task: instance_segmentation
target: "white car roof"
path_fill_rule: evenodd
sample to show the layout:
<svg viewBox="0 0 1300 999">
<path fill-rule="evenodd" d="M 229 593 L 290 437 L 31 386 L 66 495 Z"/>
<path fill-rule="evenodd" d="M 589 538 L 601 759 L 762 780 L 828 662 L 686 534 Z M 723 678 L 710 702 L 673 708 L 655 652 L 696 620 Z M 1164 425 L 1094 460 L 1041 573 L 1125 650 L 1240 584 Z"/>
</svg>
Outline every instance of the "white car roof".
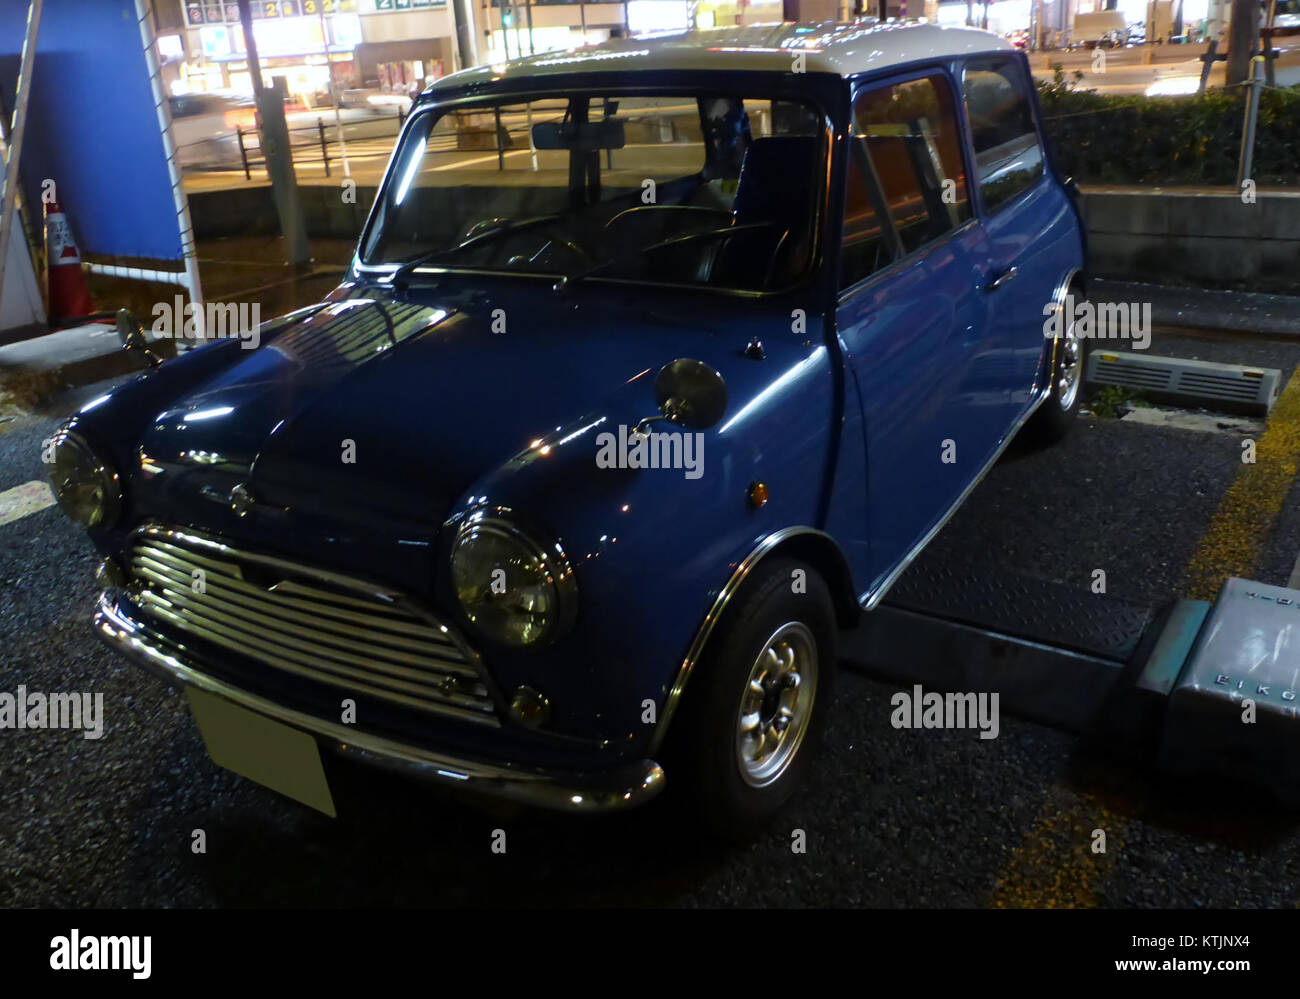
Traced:
<svg viewBox="0 0 1300 999">
<path fill-rule="evenodd" d="M 664 70 L 791 70 L 795 53 L 804 53 L 804 71 L 846 76 L 919 60 L 1014 49 L 1010 43 L 993 33 L 970 28 L 908 22 L 879 22 L 869 19 L 846 24 L 773 24 L 723 27 L 616 39 L 596 46 L 536 55 L 502 64 L 479 66 L 444 77 L 429 88 L 431 92 L 499 80 L 515 80 L 577 72 Z"/>
</svg>

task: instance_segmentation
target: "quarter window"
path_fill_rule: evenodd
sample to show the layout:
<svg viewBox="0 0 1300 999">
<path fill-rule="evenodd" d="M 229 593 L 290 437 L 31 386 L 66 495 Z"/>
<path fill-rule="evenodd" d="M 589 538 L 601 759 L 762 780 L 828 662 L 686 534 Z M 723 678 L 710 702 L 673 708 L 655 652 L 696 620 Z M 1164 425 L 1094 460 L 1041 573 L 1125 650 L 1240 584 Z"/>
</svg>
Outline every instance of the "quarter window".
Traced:
<svg viewBox="0 0 1300 999">
<path fill-rule="evenodd" d="M 860 95 L 854 105 L 854 126 L 849 155 L 841 277 L 842 287 L 855 283 L 896 258 L 947 234 L 970 217 L 971 212 L 952 93 L 944 77 L 936 75 L 870 90 Z"/>
<path fill-rule="evenodd" d="M 1044 174 L 1044 156 L 1032 115 L 1023 74 L 1017 64 L 1008 58 L 992 62 L 973 62 L 967 67 L 964 78 L 965 100 L 974 146 L 976 176 L 985 208 L 990 213 L 1028 189 Z"/>
</svg>

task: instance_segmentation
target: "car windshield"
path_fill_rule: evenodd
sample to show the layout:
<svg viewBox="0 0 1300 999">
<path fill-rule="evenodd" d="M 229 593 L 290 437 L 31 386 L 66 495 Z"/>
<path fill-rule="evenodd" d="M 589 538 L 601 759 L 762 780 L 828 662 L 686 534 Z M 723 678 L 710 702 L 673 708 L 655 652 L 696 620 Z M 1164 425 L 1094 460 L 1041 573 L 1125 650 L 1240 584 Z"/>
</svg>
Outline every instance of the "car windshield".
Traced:
<svg viewBox="0 0 1300 999">
<path fill-rule="evenodd" d="M 569 280 L 606 279 L 758 291 L 776 290 L 799 282 L 813 258 L 826 150 L 820 115 L 809 105 L 783 100 L 701 93 L 657 96 L 586 94 L 436 108 L 416 115 L 393 161 L 360 257 L 364 265 L 400 263 L 407 267 L 559 275 Z"/>
</svg>

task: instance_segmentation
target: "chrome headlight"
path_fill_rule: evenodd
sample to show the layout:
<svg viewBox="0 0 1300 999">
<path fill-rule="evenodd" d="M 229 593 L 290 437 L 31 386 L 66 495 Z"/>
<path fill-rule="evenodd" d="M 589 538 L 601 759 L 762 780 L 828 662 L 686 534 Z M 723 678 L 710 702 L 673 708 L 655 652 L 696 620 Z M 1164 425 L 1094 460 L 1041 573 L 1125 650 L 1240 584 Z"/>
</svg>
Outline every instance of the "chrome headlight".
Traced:
<svg viewBox="0 0 1300 999">
<path fill-rule="evenodd" d="M 451 555 L 452 576 L 461 607 L 472 625 L 492 639 L 518 648 L 554 640 L 569 628 L 577 611 L 577 588 L 573 572 L 557 543 L 548 548 L 530 538 L 509 521 L 478 514 L 466 521 L 458 531 Z"/>
<path fill-rule="evenodd" d="M 109 528 L 116 522 L 122 507 L 122 491 L 120 477 L 109 461 L 96 455 L 88 443 L 75 432 L 60 430 L 52 440 L 53 452 L 50 467 L 50 483 L 54 496 L 66 515 L 72 520 L 90 527 Z"/>
</svg>

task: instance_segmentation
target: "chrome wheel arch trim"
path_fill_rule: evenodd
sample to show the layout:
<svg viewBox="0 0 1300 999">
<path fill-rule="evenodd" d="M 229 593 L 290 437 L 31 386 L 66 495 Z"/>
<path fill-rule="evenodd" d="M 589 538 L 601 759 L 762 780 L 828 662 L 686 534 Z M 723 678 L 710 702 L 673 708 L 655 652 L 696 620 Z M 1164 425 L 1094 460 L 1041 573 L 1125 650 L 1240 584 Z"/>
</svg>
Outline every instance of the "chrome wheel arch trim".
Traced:
<svg viewBox="0 0 1300 999">
<path fill-rule="evenodd" d="M 748 577 L 766 555 L 791 538 L 802 536 L 813 536 L 829 543 L 838 553 L 841 549 L 832 536 L 821 530 L 807 526 L 791 526 L 767 535 L 739 562 L 703 620 L 667 694 L 647 751 L 651 755 L 658 753 L 662 746 L 671 722 L 679 706 L 687 683 L 699 661 L 710 637 L 735 595 Z"/>
</svg>

